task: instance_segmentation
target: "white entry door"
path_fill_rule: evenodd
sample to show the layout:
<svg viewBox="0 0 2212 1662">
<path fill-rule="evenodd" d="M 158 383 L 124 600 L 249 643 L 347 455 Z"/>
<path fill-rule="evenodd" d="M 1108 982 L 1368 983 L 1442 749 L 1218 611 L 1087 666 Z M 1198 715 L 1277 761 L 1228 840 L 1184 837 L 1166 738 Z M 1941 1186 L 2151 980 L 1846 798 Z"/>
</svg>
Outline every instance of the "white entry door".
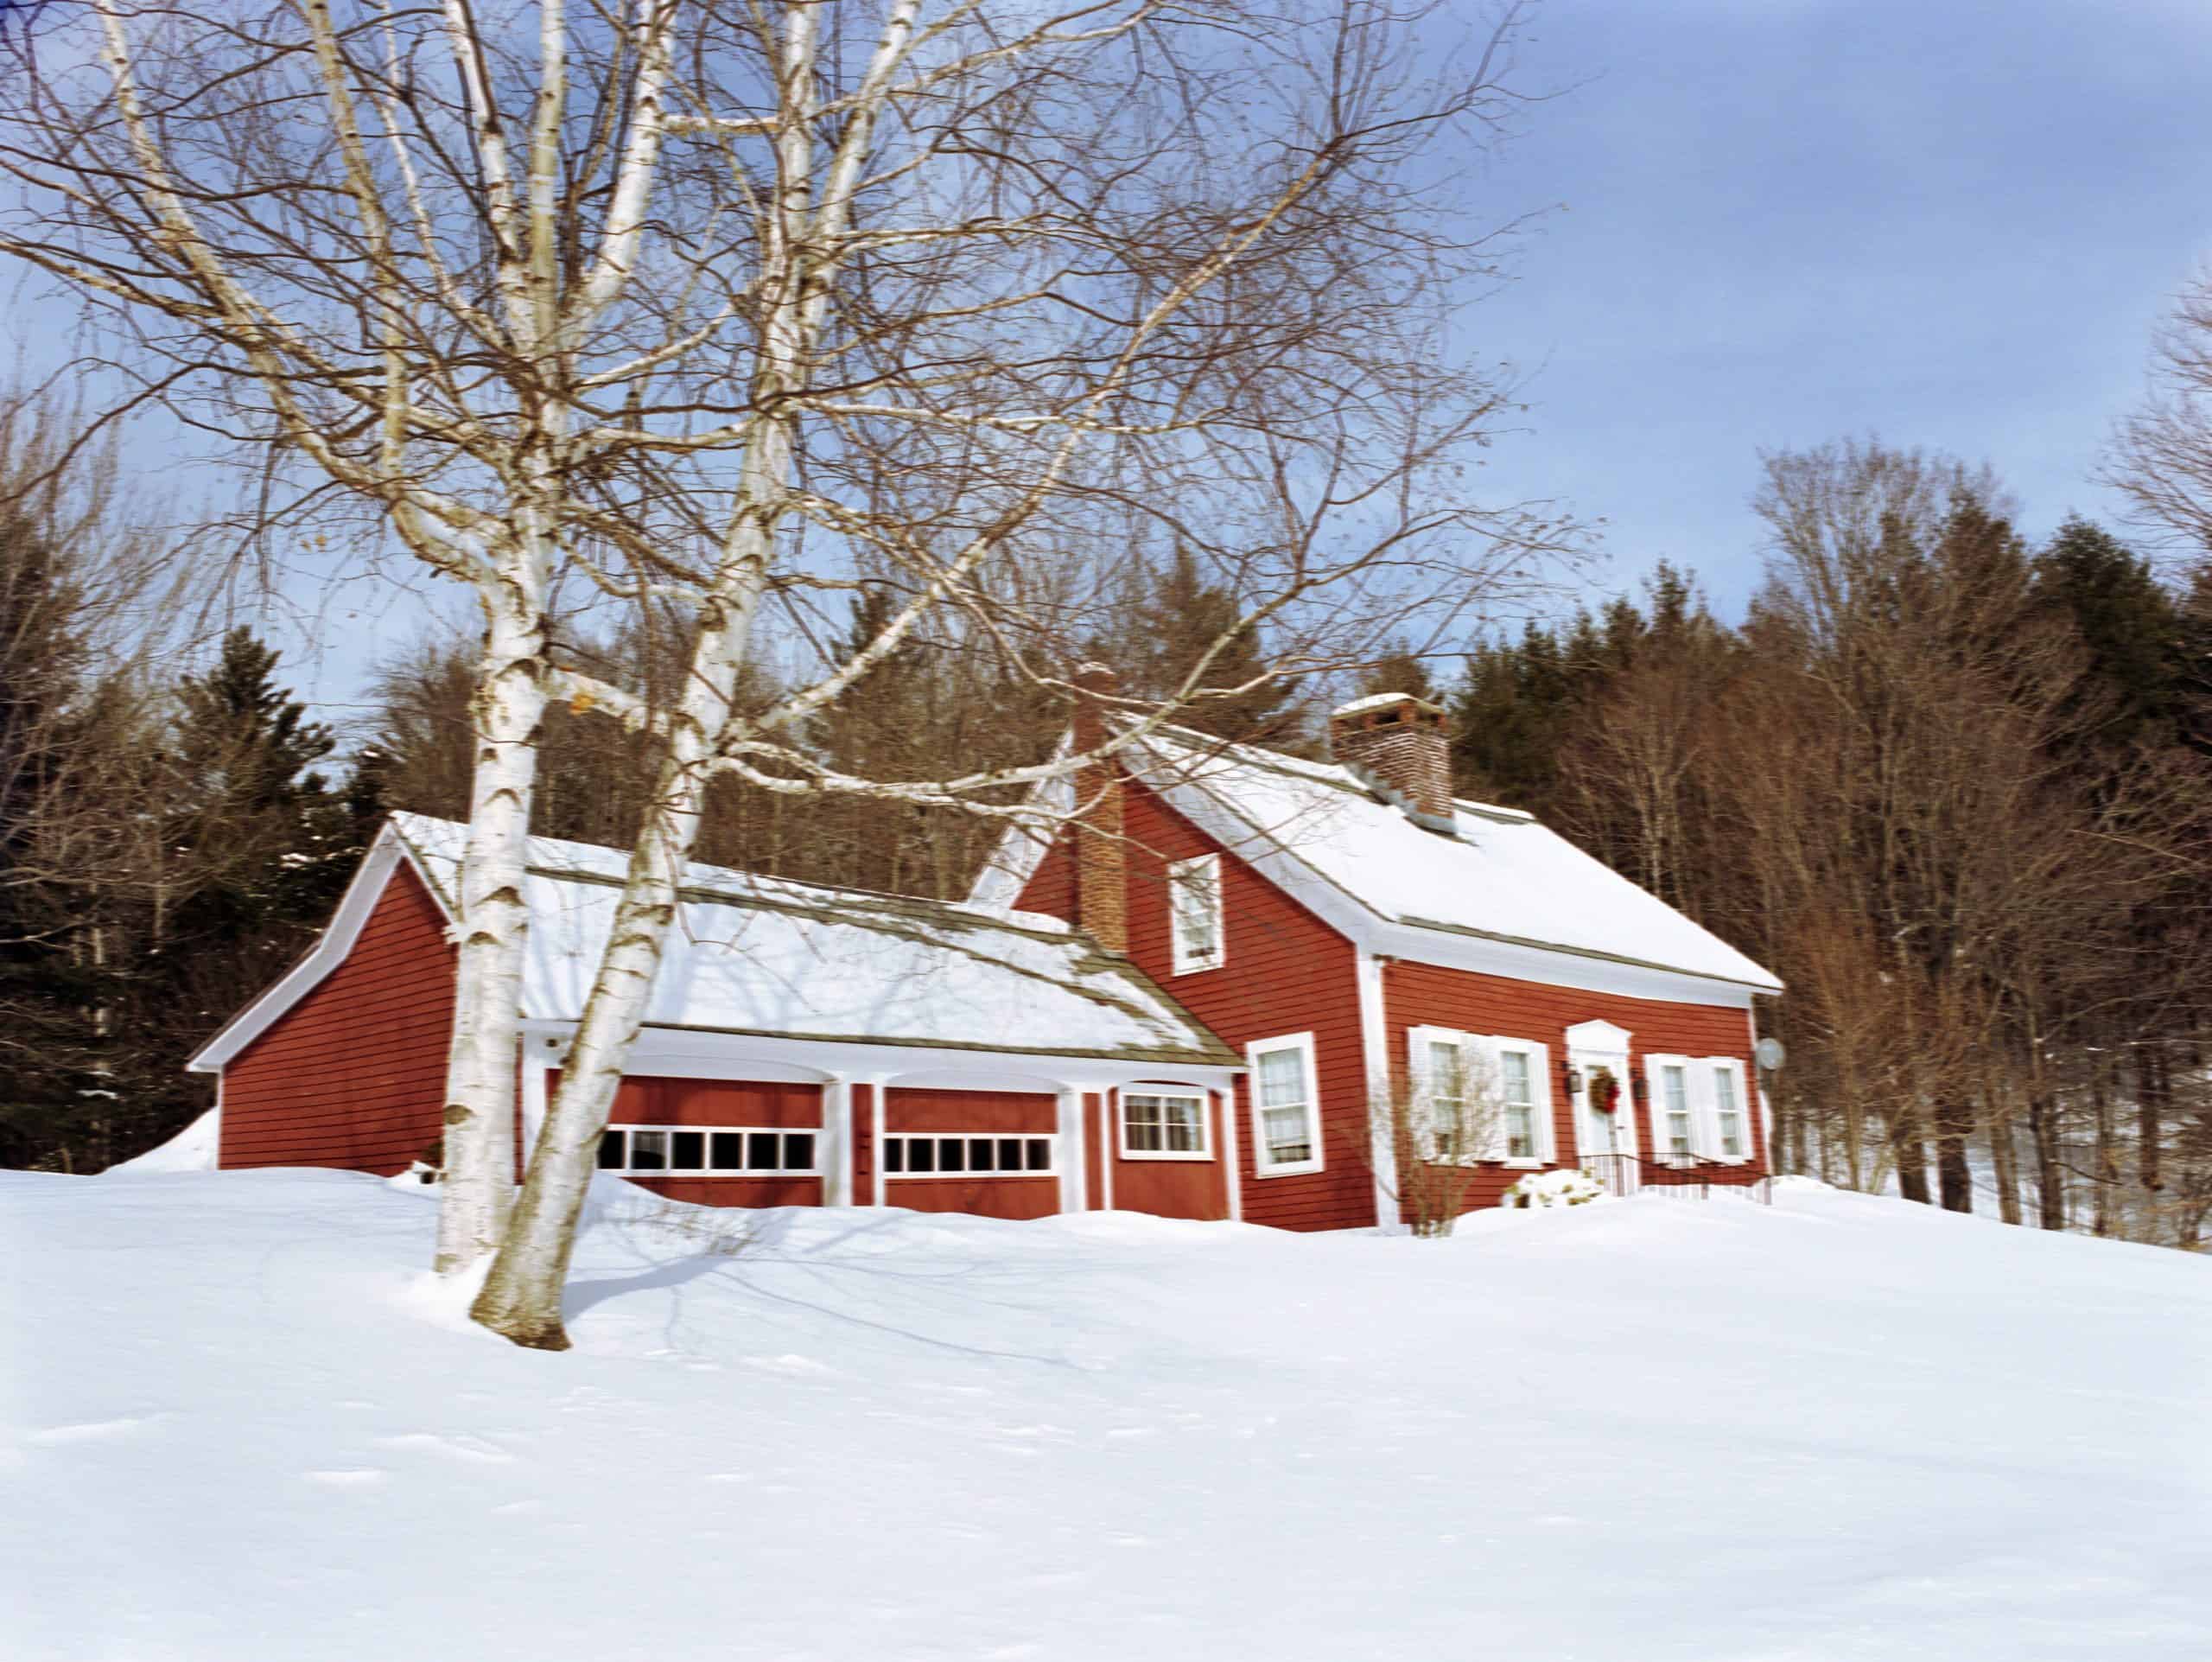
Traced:
<svg viewBox="0 0 2212 1662">
<path fill-rule="evenodd" d="M 1568 1030 L 1567 1062 L 1578 1084 L 1574 1095 L 1574 1122 L 1579 1155 L 1584 1169 L 1615 1194 L 1635 1194 L 1640 1179 L 1628 1033 L 1608 1023 L 1594 1021 Z M 1609 1072 L 1620 1086 L 1611 1113 L 1599 1110 L 1592 1086 L 1601 1071 Z"/>
</svg>

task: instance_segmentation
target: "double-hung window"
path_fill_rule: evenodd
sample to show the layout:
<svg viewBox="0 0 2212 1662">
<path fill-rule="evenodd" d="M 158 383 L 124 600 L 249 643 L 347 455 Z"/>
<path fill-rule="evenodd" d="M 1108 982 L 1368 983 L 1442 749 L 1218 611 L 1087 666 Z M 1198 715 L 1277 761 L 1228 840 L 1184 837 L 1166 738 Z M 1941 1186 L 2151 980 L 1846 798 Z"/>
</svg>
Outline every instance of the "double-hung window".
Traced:
<svg viewBox="0 0 2212 1662">
<path fill-rule="evenodd" d="M 1179 976 L 1221 967 L 1226 959 L 1221 869 L 1218 855 L 1208 855 L 1171 863 L 1167 869 L 1172 934 L 1172 973 Z"/>
<path fill-rule="evenodd" d="M 1554 1158 L 1551 1124 L 1548 1048 L 1538 1042 L 1503 1035 L 1483 1035 L 1432 1027 L 1416 1027 L 1409 1033 L 1411 1069 L 1416 1100 L 1417 1143 L 1426 1158 L 1440 1162 L 1501 1161 L 1516 1164 L 1541 1165 Z"/>
<path fill-rule="evenodd" d="M 1738 1058 L 1694 1057 L 1652 1054 L 1644 1058 L 1645 1076 L 1649 1085 L 1651 1121 L 1657 1159 L 1675 1163 L 1716 1161 L 1738 1162 L 1750 1159 L 1752 1149 L 1744 1065 Z"/>
<path fill-rule="evenodd" d="M 1205 1096 L 1196 1090 L 1135 1086 L 1121 1092 L 1122 1154 L 1127 1158 L 1205 1160 L 1211 1157 Z"/>
<path fill-rule="evenodd" d="M 1319 1098 L 1313 1035 L 1306 1033 L 1257 1041 L 1248 1047 L 1254 1131 L 1255 1172 L 1262 1178 L 1321 1170 L 1325 1163 L 1320 1132 Z"/>
<path fill-rule="evenodd" d="M 1535 1060 L 1529 1049 L 1502 1041 L 1498 1049 L 1498 1092 L 1504 1154 L 1509 1160 L 1536 1160 L 1540 1155 L 1535 1095 Z"/>
</svg>

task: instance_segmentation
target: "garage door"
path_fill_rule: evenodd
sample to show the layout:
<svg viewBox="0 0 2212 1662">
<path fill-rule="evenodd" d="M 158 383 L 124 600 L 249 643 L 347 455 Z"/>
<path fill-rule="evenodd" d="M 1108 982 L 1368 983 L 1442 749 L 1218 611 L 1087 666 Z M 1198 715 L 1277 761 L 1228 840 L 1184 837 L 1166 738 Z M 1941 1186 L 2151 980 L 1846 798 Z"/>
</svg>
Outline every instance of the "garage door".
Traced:
<svg viewBox="0 0 2212 1662">
<path fill-rule="evenodd" d="M 696 1203 L 741 1207 L 821 1204 L 823 1194 L 822 1092 L 819 1085 L 645 1076 L 623 1080 L 599 1153 L 599 1167 L 671 1199 Z"/>
<path fill-rule="evenodd" d="M 887 1093 L 883 1156 L 886 1203 L 924 1211 L 956 1212 L 1020 1219 L 1052 1215 L 1059 1210 L 1057 1099 L 1050 1093 L 981 1092 L 893 1087 Z"/>
</svg>

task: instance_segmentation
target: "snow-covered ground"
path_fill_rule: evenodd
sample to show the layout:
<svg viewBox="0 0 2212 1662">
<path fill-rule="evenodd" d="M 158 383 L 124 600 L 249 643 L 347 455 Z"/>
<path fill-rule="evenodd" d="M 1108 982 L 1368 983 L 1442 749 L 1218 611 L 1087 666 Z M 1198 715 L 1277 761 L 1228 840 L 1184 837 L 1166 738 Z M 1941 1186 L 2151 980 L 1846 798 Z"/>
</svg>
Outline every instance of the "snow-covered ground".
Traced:
<svg viewBox="0 0 2212 1662">
<path fill-rule="evenodd" d="M 524 1353 L 461 1324 L 416 1273 L 430 1241 L 428 1194 L 345 1173 L 0 1177 L 0 1654 L 29 1659 L 1997 1659 L 2212 1657 L 2212 1263 L 2160 1250 L 2044 1234 L 1791 1184 L 1774 1208 L 1656 1199 L 1478 1219 L 1450 1242 L 1306 1236 L 1110 1214 L 1021 1225 L 863 1211 L 698 1214 L 610 1185 L 578 1253 L 570 1354 Z"/>
</svg>

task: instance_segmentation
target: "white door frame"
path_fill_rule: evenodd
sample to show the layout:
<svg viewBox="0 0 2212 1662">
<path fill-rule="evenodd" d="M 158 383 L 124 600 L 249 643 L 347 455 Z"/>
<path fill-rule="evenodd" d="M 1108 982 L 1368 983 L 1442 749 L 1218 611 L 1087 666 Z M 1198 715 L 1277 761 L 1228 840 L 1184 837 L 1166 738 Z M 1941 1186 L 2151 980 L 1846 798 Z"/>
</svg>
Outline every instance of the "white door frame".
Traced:
<svg viewBox="0 0 2212 1662">
<path fill-rule="evenodd" d="M 1578 1162 L 1606 1152 L 1629 1156 L 1612 1175 L 1621 1194 L 1633 1193 L 1638 1186 L 1640 1146 L 1635 1114 L 1635 1082 L 1630 1063 L 1632 1034 L 1602 1020 L 1592 1020 L 1566 1029 L 1567 1066 L 1583 1084 L 1573 1094 L 1573 1122 Z M 1592 1149 L 1586 1133 L 1598 1117 L 1588 1105 L 1588 1083 L 1596 1068 L 1609 1068 L 1620 1082 L 1620 1094 L 1611 1120 L 1611 1149 Z"/>
</svg>

